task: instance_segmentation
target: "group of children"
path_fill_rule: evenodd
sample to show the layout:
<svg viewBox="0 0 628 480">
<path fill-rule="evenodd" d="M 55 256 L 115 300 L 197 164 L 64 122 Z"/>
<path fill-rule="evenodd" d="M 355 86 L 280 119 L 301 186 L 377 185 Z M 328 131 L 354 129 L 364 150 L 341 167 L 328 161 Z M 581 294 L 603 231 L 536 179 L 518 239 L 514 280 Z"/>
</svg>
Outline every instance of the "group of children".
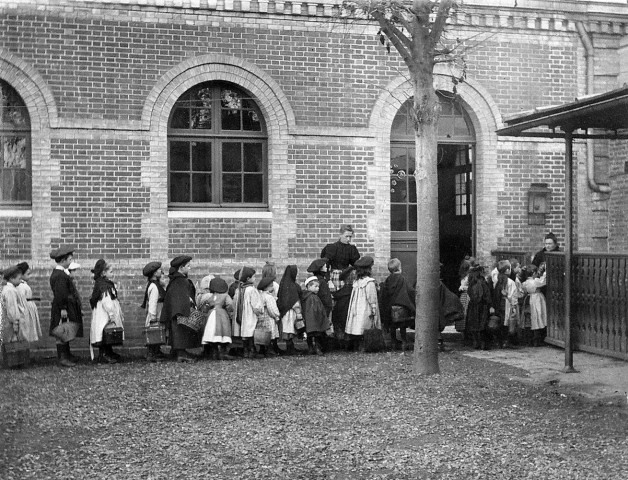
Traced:
<svg viewBox="0 0 628 480">
<path fill-rule="evenodd" d="M 546 277 L 544 262 L 537 266 L 532 264 L 522 267 L 517 259 L 499 261 L 492 271 L 486 272 L 472 257 L 462 262 L 460 273 L 461 278 L 460 297 L 464 307 L 466 321 L 463 326 L 466 339 L 476 348 L 488 349 L 494 346 L 501 348 L 516 345 L 523 342 L 538 347 L 545 337 L 547 325 L 547 311 L 545 295 Z"/>
</svg>

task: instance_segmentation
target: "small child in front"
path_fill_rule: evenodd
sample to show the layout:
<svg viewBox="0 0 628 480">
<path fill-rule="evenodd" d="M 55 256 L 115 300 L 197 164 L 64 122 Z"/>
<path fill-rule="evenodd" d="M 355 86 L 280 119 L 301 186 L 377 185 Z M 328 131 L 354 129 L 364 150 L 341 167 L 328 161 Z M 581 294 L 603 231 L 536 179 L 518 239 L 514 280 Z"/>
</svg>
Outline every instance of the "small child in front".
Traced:
<svg viewBox="0 0 628 480">
<path fill-rule="evenodd" d="M 326 335 L 326 331 L 330 326 L 326 309 L 318 295 L 320 286 L 319 279 L 315 276 L 310 276 L 305 283 L 306 290 L 303 294 L 302 301 L 302 313 L 307 335 L 308 353 L 319 355 L 324 355 L 321 346 L 321 337 Z"/>
</svg>

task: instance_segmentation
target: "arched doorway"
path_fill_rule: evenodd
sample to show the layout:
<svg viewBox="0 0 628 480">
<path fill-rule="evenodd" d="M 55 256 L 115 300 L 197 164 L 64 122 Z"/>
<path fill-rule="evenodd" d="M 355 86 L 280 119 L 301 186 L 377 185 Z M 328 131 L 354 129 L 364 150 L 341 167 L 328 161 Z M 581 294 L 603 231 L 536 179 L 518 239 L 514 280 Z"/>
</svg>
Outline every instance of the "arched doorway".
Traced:
<svg viewBox="0 0 628 480">
<path fill-rule="evenodd" d="M 440 257 L 443 282 L 454 291 L 458 289 L 458 267 L 464 255 L 471 255 L 475 248 L 474 208 L 474 156 L 475 136 L 470 119 L 459 103 L 449 92 L 438 92 L 441 108 L 438 130 L 439 139 L 438 154 Z M 416 185 L 412 174 L 415 168 L 414 129 L 411 114 L 413 98 L 403 104 L 394 119 L 391 132 L 390 173 L 391 225 L 391 256 L 401 260 L 407 278 L 413 283 L 416 279 L 416 232 L 420 225 L 417 221 Z"/>
</svg>

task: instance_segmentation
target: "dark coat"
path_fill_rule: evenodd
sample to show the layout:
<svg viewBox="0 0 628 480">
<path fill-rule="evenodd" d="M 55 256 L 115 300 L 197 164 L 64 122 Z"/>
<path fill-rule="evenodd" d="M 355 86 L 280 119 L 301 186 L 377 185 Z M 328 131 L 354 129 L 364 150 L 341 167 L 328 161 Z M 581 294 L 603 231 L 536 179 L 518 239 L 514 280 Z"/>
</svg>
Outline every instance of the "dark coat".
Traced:
<svg viewBox="0 0 628 480">
<path fill-rule="evenodd" d="M 170 281 L 167 288 L 160 321 L 165 324 L 170 333 L 170 340 L 172 348 L 176 350 L 191 348 L 195 348 L 200 346 L 201 336 L 187 328 L 179 325 L 175 320 L 177 316 L 190 316 L 191 306 L 194 306 L 195 288 L 192 282 L 184 275 L 178 272 L 170 275 Z"/>
<path fill-rule="evenodd" d="M 83 337 L 83 320 L 81 308 L 80 297 L 72 279 L 64 270 L 54 269 L 50 277 L 50 284 L 53 294 L 53 298 L 51 308 L 51 319 L 50 323 L 49 334 L 52 335 L 52 330 L 59 325 L 61 318 L 61 310 L 67 311 L 69 321 L 79 324 L 79 328 L 77 333 L 77 337 Z"/>
<path fill-rule="evenodd" d="M 335 332 L 344 332 L 346 325 L 347 317 L 353 286 L 352 284 L 344 284 L 341 288 L 332 294 L 332 296 L 335 302 L 332 311 L 332 321 Z"/>
<path fill-rule="evenodd" d="M 491 295 L 488 285 L 482 277 L 478 282 L 468 288 L 469 301 L 467 310 L 466 331 L 471 332 L 477 332 L 484 331 L 487 325 L 490 307 L 492 306 Z"/>
<path fill-rule="evenodd" d="M 406 308 L 409 316 L 415 316 L 415 291 L 409 284 L 403 274 L 399 273 L 393 273 L 386 278 L 380 287 L 379 303 L 381 320 L 384 327 L 392 327 L 391 308 L 394 305 L 398 305 Z"/>
<path fill-rule="evenodd" d="M 440 308 L 439 331 L 443 331 L 446 326 L 454 323 L 464 318 L 464 310 L 461 302 L 458 296 L 452 292 L 441 282 L 440 285 Z"/>
<path fill-rule="evenodd" d="M 323 304 L 318 296 L 311 292 L 306 290 L 303 294 L 301 302 L 302 306 L 302 314 L 305 325 L 306 331 L 308 334 L 313 333 L 325 332 L 330 326 L 327 314 Z"/>
<path fill-rule="evenodd" d="M 332 270 L 343 270 L 349 266 L 354 264 L 360 257 L 360 255 L 355 245 L 342 243 L 341 240 L 327 245 L 323 249 L 320 256 L 329 260 L 329 263 Z"/>
<path fill-rule="evenodd" d="M 325 277 L 322 273 L 316 273 L 315 275 L 319 281 L 319 290 L 318 295 L 324 307 L 328 316 L 331 312 L 333 307 L 333 301 L 330 289 L 329 290 L 328 282 Z"/>
</svg>

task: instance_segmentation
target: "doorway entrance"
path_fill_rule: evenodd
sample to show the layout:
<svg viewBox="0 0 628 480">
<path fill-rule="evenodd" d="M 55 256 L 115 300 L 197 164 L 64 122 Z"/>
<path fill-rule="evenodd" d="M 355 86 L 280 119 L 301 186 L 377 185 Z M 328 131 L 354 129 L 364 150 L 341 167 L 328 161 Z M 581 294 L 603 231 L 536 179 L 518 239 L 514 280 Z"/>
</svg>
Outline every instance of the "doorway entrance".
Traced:
<svg viewBox="0 0 628 480">
<path fill-rule="evenodd" d="M 439 139 L 438 152 L 438 191 L 441 275 L 444 283 L 455 293 L 459 287 L 458 268 L 465 255 L 472 255 L 475 247 L 473 211 L 474 199 L 474 185 L 473 181 L 475 136 L 468 115 L 449 92 L 438 92 L 441 108 L 438 130 Z M 416 281 L 416 260 L 417 242 L 416 233 L 421 224 L 417 220 L 417 208 L 416 185 L 413 175 L 416 163 L 415 158 L 414 131 L 411 114 L 413 100 L 409 99 L 401 108 L 394 119 L 391 132 L 390 178 L 391 220 L 391 257 L 400 258 L 405 276 L 413 285 Z"/>
</svg>

